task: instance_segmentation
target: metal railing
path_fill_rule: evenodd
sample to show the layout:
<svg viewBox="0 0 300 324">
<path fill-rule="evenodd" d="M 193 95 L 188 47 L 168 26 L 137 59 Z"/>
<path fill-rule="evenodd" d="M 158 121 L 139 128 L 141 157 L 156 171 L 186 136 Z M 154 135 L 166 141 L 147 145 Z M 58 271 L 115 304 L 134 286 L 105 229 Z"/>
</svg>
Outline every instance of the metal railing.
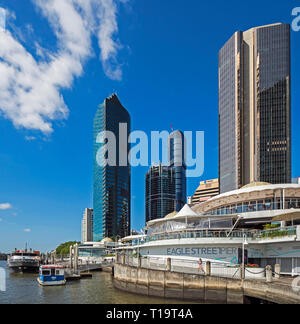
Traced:
<svg viewBox="0 0 300 324">
<path fill-rule="evenodd" d="M 170 271 L 179 273 L 192 274 L 208 275 L 216 277 L 228 278 L 241 279 L 242 274 L 242 270 L 240 265 L 232 265 L 225 263 L 217 263 L 211 262 L 209 268 L 210 274 L 207 273 L 207 266 L 205 261 L 199 263 L 199 259 L 178 258 L 150 257 L 143 257 L 139 262 L 139 258 L 126 255 L 125 258 L 125 265 L 133 267 L 138 267 L 140 261 L 140 267 L 145 269 L 167 271 L 168 269 L 168 259 L 170 259 Z M 251 268 L 245 267 L 245 279 L 261 279 L 265 278 L 265 268 Z"/>
<path fill-rule="evenodd" d="M 182 231 L 168 233 L 165 233 L 149 235 L 142 241 L 140 241 L 140 244 L 143 244 L 154 241 L 167 240 L 182 239 L 186 239 L 209 238 L 227 238 L 230 233 L 230 230 L 219 230 L 221 231 L 215 230 L 186 230 Z M 233 231 L 230 236 L 232 238 L 242 238 L 246 235 L 248 239 L 249 238 L 254 238 L 255 233 L 244 231 Z M 135 241 L 135 245 L 139 244 Z"/>
<path fill-rule="evenodd" d="M 154 234 L 150 234 L 143 240 L 137 240 L 131 244 L 134 246 L 137 245 L 142 245 L 151 242 L 156 241 L 182 239 L 188 239 L 211 238 L 217 239 L 222 238 L 228 238 L 228 234 L 230 238 L 238 238 L 242 239 L 246 236 L 248 239 L 255 240 L 278 238 L 282 237 L 293 236 L 297 236 L 297 226 L 291 226 L 293 227 L 277 228 L 268 230 L 260 231 L 239 231 L 237 230 L 230 233 L 230 230 L 186 230 L 174 232 L 166 233 Z"/>
<path fill-rule="evenodd" d="M 272 229 L 261 231 L 254 237 L 257 239 L 272 239 L 291 236 L 296 236 L 297 234 L 297 226 L 293 226 L 291 227 L 286 227 L 280 228 L 280 227 Z"/>
</svg>

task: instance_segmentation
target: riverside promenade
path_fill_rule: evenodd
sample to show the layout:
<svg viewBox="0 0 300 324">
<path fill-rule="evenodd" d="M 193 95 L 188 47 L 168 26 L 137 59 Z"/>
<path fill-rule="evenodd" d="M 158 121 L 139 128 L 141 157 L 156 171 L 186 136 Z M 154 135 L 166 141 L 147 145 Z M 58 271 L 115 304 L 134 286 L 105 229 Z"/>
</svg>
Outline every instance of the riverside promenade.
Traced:
<svg viewBox="0 0 300 324">
<path fill-rule="evenodd" d="M 156 262 L 150 258 L 127 258 L 121 255 L 116 263 L 114 269 L 114 286 L 123 291 L 154 297 L 174 298 L 189 301 L 224 304 L 244 304 L 256 302 L 261 302 L 281 304 L 300 304 L 300 287 L 295 286 L 295 278 L 287 277 L 281 277 L 268 266 L 266 269 L 252 269 L 246 268 L 243 276 L 242 268 L 227 267 L 220 265 L 205 264 L 202 269 L 191 267 L 191 260 L 188 266 L 179 267 L 175 260 L 168 258 L 163 262 L 157 258 Z M 180 264 L 184 264 L 183 259 Z"/>
</svg>

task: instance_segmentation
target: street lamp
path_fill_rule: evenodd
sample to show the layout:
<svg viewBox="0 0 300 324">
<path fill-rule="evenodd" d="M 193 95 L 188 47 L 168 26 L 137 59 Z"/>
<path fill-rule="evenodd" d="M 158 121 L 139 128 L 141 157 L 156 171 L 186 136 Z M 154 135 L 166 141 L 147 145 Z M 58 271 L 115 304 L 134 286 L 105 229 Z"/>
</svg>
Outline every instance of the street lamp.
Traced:
<svg viewBox="0 0 300 324">
<path fill-rule="evenodd" d="M 247 236 L 244 232 L 243 234 L 243 241 L 242 256 L 242 272 L 243 270 L 242 278 L 245 279 L 245 246 L 248 245 L 247 238 Z"/>
</svg>

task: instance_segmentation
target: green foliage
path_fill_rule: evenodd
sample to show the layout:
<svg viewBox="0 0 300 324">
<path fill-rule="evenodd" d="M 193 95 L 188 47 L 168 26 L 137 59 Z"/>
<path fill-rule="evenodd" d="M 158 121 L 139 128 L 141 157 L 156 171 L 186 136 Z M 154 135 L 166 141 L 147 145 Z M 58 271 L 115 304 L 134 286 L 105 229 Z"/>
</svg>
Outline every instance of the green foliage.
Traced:
<svg viewBox="0 0 300 324">
<path fill-rule="evenodd" d="M 59 255 L 68 255 L 70 250 L 70 246 L 72 246 L 76 244 L 77 242 L 77 244 L 81 244 L 81 242 L 74 241 L 70 241 L 70 242 L 63 243 L 58 246 L 56 250 L 56 254 Z"/>
<path fill-rule="evenodd" d="M 292 228 L 290 229 L 281 229 L 270 231 L 262 232 L 261 237 L 262 238 L 279 238 L 283 237 L 296 235 L 296 230 Z"/>
<path fill-rule="evenodd" d="M 281 227 L 280 226 L 280 224 L 268 224 L 264 225 L 264 230 L 269 230 L 277 228 Z"/>
<path fill-rule="evenodd" d="M 135 253 L 131 256 L 133 256 L 133 258 L 137 258 L 142 257 L 141 254 L 137 253 Z"/>
</svg>

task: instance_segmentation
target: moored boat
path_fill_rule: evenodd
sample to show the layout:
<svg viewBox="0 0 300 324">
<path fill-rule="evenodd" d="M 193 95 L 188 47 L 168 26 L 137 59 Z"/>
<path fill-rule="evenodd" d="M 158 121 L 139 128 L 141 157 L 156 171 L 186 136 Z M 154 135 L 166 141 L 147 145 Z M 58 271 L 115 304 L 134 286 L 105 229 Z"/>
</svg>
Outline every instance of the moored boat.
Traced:
<svg viewBox="0 0 300 324">
<path fill-rule="evenodd" d="M 38 283 L 42 286 L 56 286 L 65 285 L 66 283 L 64 267 L 63 266 L 53 265 L 43 265 L 42 267 L 41 265 L 39 272 L 39 276 L 37 279 Z"/>
<path fill-rule="evenodd" d="M 9 255 L 8 259 L 8 263 L 7 264 L 10 269 L 17 272 L 31 272 L 36 273 L 38 272 L 41 261 L 40 252 L 38 251 L 27 251 L 27 249 L 24 250 L 26 251 L 16 250 Z"/>
</svg>

